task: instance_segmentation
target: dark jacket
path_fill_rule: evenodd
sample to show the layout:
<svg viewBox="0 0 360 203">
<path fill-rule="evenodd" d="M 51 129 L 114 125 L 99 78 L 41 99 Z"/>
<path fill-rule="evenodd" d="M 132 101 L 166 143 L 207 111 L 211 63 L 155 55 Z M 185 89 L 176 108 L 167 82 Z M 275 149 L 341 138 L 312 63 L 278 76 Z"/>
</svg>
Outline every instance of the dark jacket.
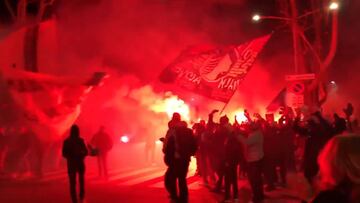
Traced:
<svg viewBox="0 0 360 203">
<path fill-rule="evenodd" d="M 232 134 L 226 139 L 225 144 L 225 161 L 226 165 L 236 165 L 245 160 L 244 155 L 242 147 L 242 145 L 238 140 L 234 134 Z"/>
<path fill-rule="evenodd" d="M 64 141 L 63 145 L 62 152 L 63 157 L 67 159 L 68 167 L 68 172 L 80 171 L 84 170 L 84 158 L 88 155 L 88 151 L 84 141 L 82 138 L 78 137 L 69 137 Z"/>
<path fill-rule="evenodd" d="M 91 140 L 91 145 L 96 148 L 101 152 L 99 153 L 105 153 L 112 149 L 113 145 L 113 142 L 110 136 L 105 132 L 101 132 L 96 133 Z"/>
<path fill-rule="evenodd" d="M 324 190 L 326 191 L 322 191 L 310 202 L 313 203 L 350 203 L 348 196 L 340 191 L 336 190 Z"/>
<path fill-rule="evenodd" d="M 180 159 L 186 161 L 190 161 L 190 157 L 194 155 L 197 149 L 197 142 L 193 134 L 192 130 L 186 127 L 177 127 L 169 130 L 170 132 L 166 140 L 166 141 L 164 149 L 165 158 L 165 162 L 167 165 L 171 165 L 175 159 Z"/>
<path fill-rule="evenodd" d="M 296 118 L 294 124 L 293 128 L 295 132 L 303 136 L 307 137 L 305 144 L 304 155 L 304 173 L 306 177 L 315 177 L 318 171 L 319 167 L 318 168 L 317 158 L 321 150 L 329 139 L 331 138 L 332 134 L 331 126 L 321 117 L 318 115 L 320 123 L 316 123 L 311 120 L 308 121 L 308 125 L 305 127 L 300 126 L 299 123 L 300 122 L 299 118 Z"/>
</svg>

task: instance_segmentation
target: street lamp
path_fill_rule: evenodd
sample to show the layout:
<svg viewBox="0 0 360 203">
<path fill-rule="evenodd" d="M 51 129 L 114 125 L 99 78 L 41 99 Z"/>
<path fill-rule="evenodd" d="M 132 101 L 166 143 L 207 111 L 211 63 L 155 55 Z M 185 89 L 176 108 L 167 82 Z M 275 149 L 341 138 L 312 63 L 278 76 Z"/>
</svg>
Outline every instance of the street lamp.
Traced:
<svg viewBox="0 0 360 203">
<path fill-rule="evenodd" d="M 254 16 L 253 14 L 252 20 L 257 22 L 258 21 L 265 19 L 280 20 L 287 21 L 291 21 L 291 19 L 290 18 L 275 16 L 261 16 L 257 14 L 255 14 Z"/>
<path fill-rule="evenodd" d="M 319 69 L 317 76 L 311 83 L 308 88 L 308 92 L 312 92 L 318 88 L 320 83 L 323 79 L 326 70 L 329 66 L 333 59 L 335 55 L 337 47 L 338 29 L 338 10 L 340 6 L 338 0 L 331 0 L 329 5 L 324 8 L 316 8 L 313 10 L 305 13 L 301 15 L 298 15 L 297 4 L 296 0 L 289 0 L 288 8 L 289 12 L 288 18 L 284 17 L 270 16 L 266 16 L 254 15 L 252 18 L 253 21 L 257 21 L 266 19 L 270 19 L 286 21 L 292 32 L 293 40 L 294 60 L 294 64 L 295 74 L 300 74 L 298 73 L 304 72 L 303 67 L 305 64 L 303 60 L 306 60 L 303 54 L 304 51 L 303 46 L 306 46 L 307 48 L 312 54 L 315 60 L 317 61 Z M 327 53 L 323 59 L 319 58 L 322 50 L 314 48 L 312 42 L 311 44 L 305 35 L 304 25 L 300 21 L 305 18 L 312 15 L 316 18 L 318 12 L 324 11 L 325 10 L 329 11 L 332 15 L 331 37 Z M 315 30 L 316 42 L 320 42 L 321 38 L 319 30 Z M 314 103 L 315 97 L 310 96 L 311 98 L 310 105 L 317 104 L 319 103 L 318 98 L 316 98 L 316 104 Z M 323 46 L 321 44 L 317 46 Z"/>
<path fill-rule="evenodd" d="M 339 4 L 336 2 L 331 2 L 329 6 L 329 9 L 332 10 L 337 10 L 339 8 Z"/>
<path fill-rule="evenodd" d="M 267 19 L 274 20 L 280 20 L 289 22 L 290 28 L 291 26 L 293 36 L 294 56 L 295 73 L 300 72 L 298 67 L 300 56 L 298 56 L 300 52 L 300 45 L 299 37 L 303 39 L 306 45 L 308 46 L 315 56 L 315 57 L 321 64 L 322 68 L 326 68 L 330 63 L 334 56 L 336 48 L 337 42 L 337 29 L 338 29 L 337 11 L 339 8 L 339 3 L 335 0 L 334 0 L 328 5 L 328 9 L 333 12 L 332 29 L 332 35 L 330 45 L 329 52 L 327 56 L 323 62 L 320 61 L 320 58 L 310 43 L 306 38 L 302 31 L 300 30 L 299 21 L 308 16 L 321 11 L 323 9 L 316 9 L 312 11 L 306 13 L 302 15 L 298 15 L 297 12 L 295 0 L 290 1 L 291 14 L 292 14 L 290 18 L 285 17 L 275 16 L 261 16 L 258 14 L 253 15 L 252 20 L 256 22 Z"/>
<path fill-rule="evenodd" d="M 258 21 L 261 19 L 260 15 L 256 14 L 254 16 L 253 14 L 252 20 L 257 22 Z"/>
</svg>

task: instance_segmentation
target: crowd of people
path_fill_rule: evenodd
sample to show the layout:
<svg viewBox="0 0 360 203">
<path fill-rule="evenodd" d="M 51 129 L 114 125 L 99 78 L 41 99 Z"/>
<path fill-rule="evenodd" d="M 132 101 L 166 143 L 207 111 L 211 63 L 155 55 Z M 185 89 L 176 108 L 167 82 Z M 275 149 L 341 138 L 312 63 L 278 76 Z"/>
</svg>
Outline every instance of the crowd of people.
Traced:
<svg viewBox="0 0 360 203">
<path fill-rule="evenodd" d="M 245 109 L 244 114 L 247 120 L 239 123 L 236 117 L 232 123 L 226 115 L 220 117 L 219 123 L 213 119 L 219 110 L 215 110 L 210 113 L 207 121 L 201 120 L 190 127 L 181 118 L 180 113 L 174 113 L 172 118 L 168 123 L 168 129 L 163 141 L 164 162 L 168 166 L 164 179 L 165 187 L 172 202 L 188 203 L 189 195 L 186 179 L 190 161 L 192 156 L 196 157 L 197 167 L 197 175 L 201 176 L 204 186 L 209 188 L 212 192 L 224 195 L 223 202 L 239 201 L 238 179 L 247 179 L 251 188 L 253 202 L 263 202 L 266 197 L 265 192 L 275 190 L 279 187 L 288 187 L 288 172 L 302 172 L 308 183 L 313 189 L 312 197 L 301 199 L 305 202 L 321 203 L 328 202 L 346 202 L 353 203 L 360 202 L 360 139 L 357 122 L 352 121 L 353 107 L 349 104 L 344 110 L 344 118 L 335 113 L 332 119 L 325 118 L 320 111 L 306 114 L 299 109 L 293 110 L 287 106 L 282 111 L 282 116 L 276 121 L 273 114 L 267 114 L 263 117 L 256 113 L 252 116 Z M 107 179 L 107 155 L 113 144 L 111 137 L 107 134 L 104 127 L 100 127 L 87 146 L 81 137 L 77 125 L 73 125 L 70 130 L 70 135 L 64 142 L 62 148 L 62 155 L 67 161 L 71 197 L 73 202 L 83 201 L 85 197 L 84 179 L 85 167 L 84 160 L 87 155 L 98 156 L 99 176 Z M 29 143 L 37 143 L 28 139 L 35 138 L 26 131 L 19 133 L 11 138 L 22 142 L 17 143 L 18 148 L 5 150 L 3 129 L 0 130 L 0 167 L 7 165 L 11 166 L 13 157 L 20 156 L 26 159 L 31 156 L 27 153 L 30 147 Z M 76 193 L 76 176 L 79 176 L 79 199 Z M 30 166 L 13 166 L 13 168 L 25 169 Z"/>
<path fill-rule="evenodd" d="M 209 114 L 208 121 L 203 120 L 193 125 L 192 129 L 188 128 L 186 122 L 182 121 L 179 113 L 174 113 L 173 117 L 168 124 L 169 129 L 163 141 L 164 160 L 168 168 L 165 175 L 165 186 L 172 202 L 188 202 L 188 193 L 185 179 L 191 155 L 196 156 L 197 166 L 197 175 L 202 176 L 203 184 L 213 192 L 224 193 L 224 202 L 238 201 L 239 197 L 238 184 L 238 179 L 248 179 L 252 192 L 252 202 L 263 202 L 266 196 L 264 192 L 275 190 L 279 187 L 287 187 L 287 172 L 302 172 L 312 189 L 317 191 L 320 180 L 324 180 L 325 175 L 329 176 L 330 167 L 340 167 L 341 180 L 336 179 L 334 186 L 343 185 L 344 180 L 347 187 L 360 183 L 360 156 L 358 148 L 354 147 L 348 150 L 351 155 L 337 155 L 341 156 L 352 156 L 351 160 L 341 162 L 339 157 L 335 160 L 329 160 L 325 157 L 335 152 L 331 147 L 338 143 L 346 137 L 348 143 L 350 139 L 359 140 L 360 138 L 354 134 L 357 129 L 349 119 L 353 111 L 349 106 L 344 110 L 345 117 L 334 114 L 332 121 L 325 119 L 320 111 L 305 115 L 300 109 L 294 111 L 289 107 L 284 108 L 280 119 L 275 121 L 273 114 L 266 114 L 265 118 L 258 114 L 251 115 L 245 110 L 246 121 L 239 123 L 235 117 L 234 122 L 230 123 L 226 115 L 220 117 L 219 122 L 214 122 L 214 115 L 219 111 L 215 110 Z M 356 202 L 350 193 L 346 194 L 340 193 L 340 198 L 349 200 L 344 202 Z M 315 197 L 314 202 L 330 202 L 323 200 L 327 193 L 319 193 L 320 197 Z M 176 180 L 178 180 L 179 194 L 176 189 Z M 304 203 L 312 199 L 310 197 L 303 199 Z M 351 188 L 346 188 L 345 192 L 352 192 Z M 322 151 L 321 160 L 317 160 Z M 331 162 L 325 168 L 326 161 Z M 344 152 L 337 148 L 339 154 Z M 344 165 L 337 165 L 336 161 Z M 313 197 L 318 192 L 313 192 Z M 322 152 L 324 145 L 326 150 Z M 323 177 L 318 176 L 323 173 Z"/>
</svg>

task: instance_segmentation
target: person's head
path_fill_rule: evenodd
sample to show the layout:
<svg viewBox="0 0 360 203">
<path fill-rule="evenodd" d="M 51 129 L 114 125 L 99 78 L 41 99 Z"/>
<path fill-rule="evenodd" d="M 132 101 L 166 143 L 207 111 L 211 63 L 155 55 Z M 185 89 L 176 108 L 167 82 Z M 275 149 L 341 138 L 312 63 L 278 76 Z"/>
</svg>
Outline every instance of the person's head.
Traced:
<svg viewBox="0 0 360 203">
<path fill-rule="evenodd" d="M 273 124 L 275 121 L 274 114 L 270 113 L 269 113 L 265 115 L 266 120 L 269 124 Z"/>
<path fill-rule="evenodd" d="M 172 116 L 172 119 L 170 119 L 177 122 L 181 121 L 181 115 L 179 114 L 180 113 L 174 112 Z"/>
<path fill-rule="evenodd" d="M 229 120 L 227 116 L 225 115 L 221 117 L 220 120 L 220 125 L 224 125 L 229 123 Z"/>
<path fill-rule="evenodd" d="M 311 116 L 307 121 L 307 127 L 311 130 L 316 130 L 318 127 L 319 121 L 317 117 L 313 116 Z"/>
<path fill-rule="evenodd" d="M 75 124 L 71 126 L 70 131 L 70 137 L 79 137 L 80 135 L 79 131 L 79 127 Z"/>
<path fill-rule="evenodd" d="M 206 121 L 204 120 L 200 120 L 199 124 L 204 127 L 206 126 Z"/>
<path fill-rule="evenodd" d="M 339 134 L 343 132 L 347 129 L 347 124 L 345 119 L 340 117 L 336 114 L 334 114 L 334 122 L 333 124 L 337 134 L 338 132 Z"/>
<path fill-rule="evenodd" d="M 336 186 L 345 181 L 348 181 L 353 184 L 360 185 L 360 135 L 339 135 L 332 138 L 325 146 L 321 152 L 318 158 L 320 178 L 321 178 L 321 185 L 326 188 L 332 188 Z"/>
</svg>

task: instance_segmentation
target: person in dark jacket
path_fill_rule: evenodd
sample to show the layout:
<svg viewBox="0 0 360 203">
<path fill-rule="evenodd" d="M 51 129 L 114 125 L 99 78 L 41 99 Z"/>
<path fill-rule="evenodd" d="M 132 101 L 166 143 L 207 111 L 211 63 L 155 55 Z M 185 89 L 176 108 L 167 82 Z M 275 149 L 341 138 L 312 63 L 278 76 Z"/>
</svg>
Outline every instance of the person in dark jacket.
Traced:
<svg viewBox="0 0 360 203">
<path fill-rule="evenodd" d="M 263 125 L 262 131 L 263 129 L 264 143 L 264 175 L 267 185 L 265 189 L 265 190 L 270 191 L 274 190 L 275 189 L 276 173 L 276 163 L 278 155 L 279 147 L 278 138 L 277 134 L 278 128 L 275 122 L 271 121 L 264 121 L 262 127 Z"/>
<path fill-rule="evenodd" d="M 237 172 L 237 168 L 240 162 L 243 157 L 243 152 L 241 143 L 240 143 L 236 137 L 236 134 L 234 130 L 231 126 L 227 126 L 230 132 L 227 137 L 225 143 L 225 197 L 224 202 L 228 202 L 230 199 L 230 189 L 232 188 L 233 194 L 233 198 L 236 202 L 238 199 L 238 189 Z"/>
<path fill-rule="evenodd" d="M 165 174 L 165 186 L 170 195 L 171 201 L 184 203 L 188 203 L 188 189 L 186 179 L 187 174 L 190 160 L 191 156 L 195 155 L 197 148 L 197 143 L 192 130 L 188 128 L 186 122 L 182 121 L 178 121 L 174 126 L 169 125 L 170 128 L 165 139 L 163 151 L 166 158 L 165 163 L 167 164 L 168 168 Z M 177 193 L 176 181 L 178 183 L 179 195 Z"/>
<path fill-rule="evenodd" d="M 79 198 L 81 203 L 84 199 L 85 195 L 84 181 L 85 167 L 84 158 L 88 155 L 88 151 L 84 141 L 80 136 L 79 127 L 76 125 L 72 125 L 70 131 L 70 136 L 65 140 L 63 144 L 62 153 L 63 157 L 67 159 L 67 166 L 70 185 L 70 192 L 73 203 L 77 203 L 76 182 L 76 176 L 78 173 L 79 179 Z"/>
<path fill-rule="evenodd" d="M 322 117 L 320 112 L 315 112 L 307 122 L 307 126 L 303 127 L 299 125 L 300 119 L 300 115 L 297 116 L 294 123 L 294 131 L 303 136 L 307 138 L 305 143 L 304 156 L 304 175 L 309 183 L 313 186 L 313 181 L 318 172 L 317 158 L 320 152 L 323 147 L 333 134 L 332 128 L 330 124 Z"/>
<path fill-rule="evenodd" d="M 230 135 L 232 128 L 233 127 L 229 124 L 229 120 L 227 116 L 223 116 L 220 118 L 220 122 L 218 127 L 215 131 L 213 139 L 214 153 L 214 157 L 213 157 L 215 164 L 215 170 L 217 177 L 217 179 L 215 187 L 212 191 L 220 194 L 223 183 L 223 181 L 225 174 L 225 141 Z"/>
<path fill-rule="evenodd" d="M 107 157 L 109 151 L 112 149 L 113 145 L 113 141 L 109 134 L 106 131 L 104 126 L 101 126 L 99 130 L 92 138 L 90 144 L 98 150 L 97 159 L 98 157 L 98 167 L 99 177 L 105 177 L 107 180 L 108 176 Z"/>
</svg>

